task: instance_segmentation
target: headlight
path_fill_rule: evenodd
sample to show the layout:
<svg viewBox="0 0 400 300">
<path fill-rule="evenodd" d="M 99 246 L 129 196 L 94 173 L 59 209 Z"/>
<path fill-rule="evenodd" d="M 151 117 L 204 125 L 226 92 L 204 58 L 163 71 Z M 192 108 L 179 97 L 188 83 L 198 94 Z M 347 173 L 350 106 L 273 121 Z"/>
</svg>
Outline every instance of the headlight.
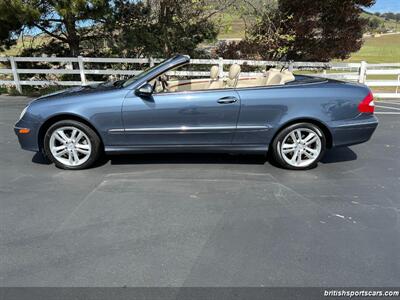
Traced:
<svg viewBox="0 0 400 300">
<path fill-rule="evenodd" d="M 22 119 L 22 118 L 26 112 L 28 108 L 28 106 L 26 106 L 22 111 L 20 115 L 19 120 Z"/>
</svg>

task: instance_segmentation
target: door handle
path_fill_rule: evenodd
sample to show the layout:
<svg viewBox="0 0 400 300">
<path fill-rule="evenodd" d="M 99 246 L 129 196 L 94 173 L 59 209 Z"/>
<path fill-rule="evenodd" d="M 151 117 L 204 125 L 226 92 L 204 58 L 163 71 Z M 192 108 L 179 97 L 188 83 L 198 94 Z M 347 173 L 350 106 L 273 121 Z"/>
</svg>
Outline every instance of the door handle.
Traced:
<svg viewBox="0 0 400 300">
<path fill-rule="evenodd" d="M 230 96 L 226 96 L 228 97 L 219 98 L 217 102 L 220 104 L 228 104 L 237 102 L 238 99 L 236 97 Z"/>
</svg>

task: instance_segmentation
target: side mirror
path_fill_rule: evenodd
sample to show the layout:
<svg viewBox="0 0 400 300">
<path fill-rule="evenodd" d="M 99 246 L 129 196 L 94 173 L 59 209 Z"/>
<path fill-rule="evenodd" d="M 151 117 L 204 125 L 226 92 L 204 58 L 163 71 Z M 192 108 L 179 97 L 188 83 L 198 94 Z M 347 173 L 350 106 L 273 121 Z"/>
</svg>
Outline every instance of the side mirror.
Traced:
<svg viewBox="0 0 400 300">
<path fill-rule="evenodd" d="M 153 91 L 153 86 L 151 84 L 147 83 L 140 87 L 141 88 L 136 89 L 135 94 L 140 97 L 150 97 L 152 95 Z"/>
</svg>

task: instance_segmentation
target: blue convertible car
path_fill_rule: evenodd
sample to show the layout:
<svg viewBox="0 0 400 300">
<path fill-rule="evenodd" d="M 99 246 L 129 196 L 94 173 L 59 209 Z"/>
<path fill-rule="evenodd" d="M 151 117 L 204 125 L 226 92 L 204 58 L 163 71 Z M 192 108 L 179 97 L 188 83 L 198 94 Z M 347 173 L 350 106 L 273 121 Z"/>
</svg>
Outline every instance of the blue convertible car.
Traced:
<svg viewBox="0 0 400 300">
<path fill-rule="evenodd" d="M 308 169 L 316 166 L 327 148 L 356 144 L 369 140 L 378 124 L 374 111 L 373 97 L 370 90 L 363 85 L 299 75 L 294 76 L 291 72 L 271 69 L 256 77 L 242 77 L 240 65 L 232 64 L 226 78 L 217 66 L 213 66 L 207 78 L 195 79 L 179 79 L 175 76 L 181 67 L 185 68 L 190 60 L 187 56 L 178 55 L 127 80 L 69 89 L 35 99 L 24 109 L 14 129 L 23 149 L 34 151 L 43 151 L 58 167 L 66 169 L 82 169 L 91 166 L 103 152 L 110 154 L 142 152 L 219 152 L 271 153 L 270 157 L 283 167 L 291 169 Z"/>
</svg>

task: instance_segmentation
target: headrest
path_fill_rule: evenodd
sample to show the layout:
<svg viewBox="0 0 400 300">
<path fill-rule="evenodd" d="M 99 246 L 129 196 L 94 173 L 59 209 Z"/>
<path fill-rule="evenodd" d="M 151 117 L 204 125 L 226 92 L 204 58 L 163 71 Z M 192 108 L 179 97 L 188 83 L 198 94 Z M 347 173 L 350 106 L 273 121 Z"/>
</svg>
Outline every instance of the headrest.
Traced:
<svg viewBox="0 0 400 300">
<path fill-rule="evenodd" d="M 288 70 L 284 70 L 280 73 L 287 75 L 293 75 L 291 74 L 293 73 Z"/>
<path fill-rule="evenodd" d="M 268 70 L 271 72 L 280 72 L 280 70 L 276 68 L 272 68 Z"/>
<path fill-rule="evenodd" d="M 217 66 L 212 66 L 210 70 L 210 77 L 213 81 L 214 80 L 218 79 L 219 71 L 219 67 Z"/>
<path fill-rule="evenodd" d="M 230 68 L 228 78 L 229 76 L 229 79 L 233 80 L 237 78 L 238 78 L 239 74 L 241 70 L 241 67 L 237 64 L 233 64 Z"/>
<path fill-rule="evenodd" d="M 263 76 L 268 77 L 272 76 L 272 75 L 280 72 L 279 70 L 275 68 L 271 68 L 270 70 L 266 71 L 263 72 Z"/>
</svg>

